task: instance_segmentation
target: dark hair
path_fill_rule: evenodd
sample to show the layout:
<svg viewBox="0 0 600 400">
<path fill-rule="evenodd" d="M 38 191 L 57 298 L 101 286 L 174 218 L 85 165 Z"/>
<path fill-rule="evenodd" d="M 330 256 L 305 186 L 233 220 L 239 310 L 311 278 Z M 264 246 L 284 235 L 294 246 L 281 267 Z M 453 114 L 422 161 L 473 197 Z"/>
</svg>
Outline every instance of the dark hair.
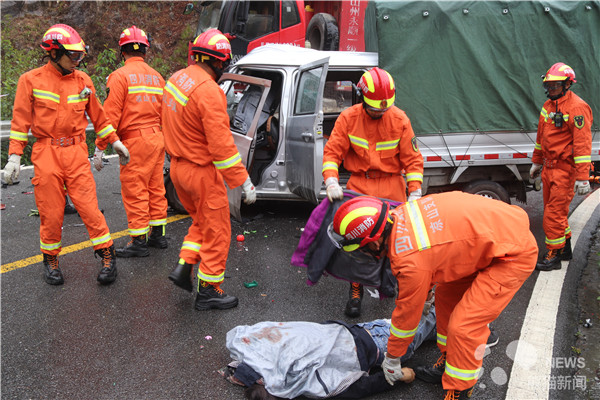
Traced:
<svg viewBox="0 0 600 400">
<path fill-rule="evenodd" d="M 247 388 L 244 393 L 246 398 L 250 400 L 281 400 L 281 398 L 273 396 L 267 392 L 263 385 L 258 384 L 254 384 Z"/>
<path fill-rule="evenodd" d="M 121 52 L 130 53 L 137 53 L 146 54 L 147 48 L 147 46 L 141 43 L 128 43 L 122 46 L 121 47 Z M 138 44 L 138 50 L 134 49 L 134 44 Z"/>
</svg>

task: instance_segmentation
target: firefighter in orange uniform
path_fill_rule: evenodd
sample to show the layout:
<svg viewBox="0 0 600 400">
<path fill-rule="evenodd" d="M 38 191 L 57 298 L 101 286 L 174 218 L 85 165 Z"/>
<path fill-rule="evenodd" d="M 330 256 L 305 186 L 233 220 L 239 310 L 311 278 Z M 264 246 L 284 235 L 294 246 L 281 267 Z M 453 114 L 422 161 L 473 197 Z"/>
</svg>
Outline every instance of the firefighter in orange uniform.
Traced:
<svg viewBox="0 0 600 400">
<path fill-rule="evenodd" d="M 591 161 L 591 128 L 593 121 L 591 109 L 587 103 L 569 89 L 576 82 L 574 69 L 563 63 L 556 63 L 543 75 L 544 88 L 549 99 L 543 105 L 539 119 L 537 135 L 530 172 L 531 178 L 536 178 L 541 172 L 544 208 L 543 225 L 547 250 L 541 261 L 537 263 L 536 270 L 548 271 L 561 268 L 561 261 L 572 259 L 571 232 L 568 222 L 569 206 L 575 194 L 584 195 L 590 192 L 589 178 Z"/>
<path fill-rule="evenodd" d="M 447 399 L 467 399 L 471 394 L 481 367 L 489 331 L 488 324 L 496 319 L 534 269 L 538 253 L 536 241 L 529 229 L 529 218 L 523 209 L 499 201 L 461 192 L 447 192 L 428 196 L 403 204 L 390 212 L 389 204 L 371 196 L 356 197 L 344 203 L 336 213 L 328 232 L 335 245 L 347 251 L 361 250 L 377 257 L 386 255 L 390 258 L 392 270 L 398 281 L 399 291 L 392 317 L 391 334 L 382 368 L 390 384 L 402 378 L 400 359 L 405 353 L 415 334 L 429 290 L 436 284 L 437 342 L 442 355 L 434 367 L 416 367 L 416 375 L 424 380 L 441 382 Z"/>
<path fill-rule="evenodd" d="M 225 293 L 220 287 L 224 277 L 230 242 L 231 231 L 227 193 L 223 178 L 231 189 L 242 185 L 246 203 L 251 205 L 256 199 L 256 192 L 235 145 L 230 129 L 225 93 L 216 83 L 231 60 L 231 47 L 228 39 L 219 30 L 211 29 L 198 36 L 192 44 L 191 53 L 196 63 L 178 71 L 170 77 L 164 88 L 162 117 L 166 148 L 171 158 L 171 177 L 181 202 L 193 220 L 180 251 L 180 261 L 168 277 L 177 285 L 191 292 L 192 286 L 191 274 L 195 263 L 200 262 L 197 273 L 198 281 L 195 308 L 199 310 L 232 308 L 238 304 L 238 299 Z"/>
<path fill-rule="evenodd" d="M 337 119 L 330 137 L 324 149 L 323 164 L 323 175 L 327 190 L 327 195 L 330 201 L 343 199 L 343 191 L 339 184 L 339 167 L 342 162 L 351 175 L 346 187 L 357 192 L 401 202 L 407 202 L 406 192 L 408 183 L 409 200 L 421 197 L 421 186 L 423 179 L 423 160 L 410 121 L 405 112 L 395 106 L 395 88 L 392 76 L 384 69 L 374 68 L 364 73 L 357 85 L 362 95 L 362 102 L 343 111 Z M 364 287 L 358 283 L 351 283 L 350 296 L 344 312 L 351 317 L 359 317 Z M 405 172 L 406 182 L 401 173 Z"/>
<path fill-rule="evenodd" d="M 117 275 L 114 246 L 104 217 L 98 207 L 95 182 L 90 169 L 85 130 L 88 124 L 86 114 L 93 123 L 97 136 L 96 143 L 99 148 L 105 148 L 110 143 L 118 154 L 122 165 L 129 161 L 128 149 L 121 143 L 96 96 L 95 89 L 89 76 L 76 68 L 87 53 L 87 47 L 77 32 L 68 25 L 58 24 L 50 27 L 43 37 L 41 45 L 50 60 L 45 66 L 29 71 L 21 76 L 17 85 L 10 136 L 9 159 L 5 167 L 5 178 L 9 184 L 18 177 L 21 156 L 26 145 L 29 129 L 37 139 L 32 148 L 31 159 L 34 166 L 34 177 L 32 181 L 40 217 L 40 247 L 43 254 L 44 276 L 47 283 L 58 286 L 65 281 L 57 259 L 62 247 L 61 239 L 65 204 L 65 190 L 73 202 L 87 229 L 96 254 L 102 258 L 102 268 L 96 279 L 103 284 L 113 283 Z"/>
<path fill-rule="evenodd" d="M 144 61 L 147 50 L 150 46 L 149 38 L 143 30 L 133 26 L 121 32 L 119 43 L 121 54 L 125 61 L 125 65 L 109 75 L 107 83 L 108 96 L 104 104 L 105 111 L 115 127 L 120 138 L 130 151 L 131 159 L 130 163 L 121 167 L 120 176 L 123 201 L 128 220 L 128 229 L 131 239 L 125 247 L 116 251 L 117 257 L 144 257 L 150 254 L 148 246 L 164 249 L 168 247 L 165 232 L 167 209 L 163 176 L 163 168 L 165 155 L 163 134 L 161 130 L 161 110 L 164 81 L 163 77 Z M 102 167 L 102 151 L 96 149 L 94 164 L 99 171 Z"/>
</svg>

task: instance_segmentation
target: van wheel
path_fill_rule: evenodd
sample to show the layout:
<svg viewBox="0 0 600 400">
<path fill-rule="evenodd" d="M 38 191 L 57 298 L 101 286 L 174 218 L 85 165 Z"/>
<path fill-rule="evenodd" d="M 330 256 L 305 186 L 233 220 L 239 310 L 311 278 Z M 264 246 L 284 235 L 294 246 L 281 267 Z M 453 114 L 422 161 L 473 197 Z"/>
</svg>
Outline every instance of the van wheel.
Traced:
<svg viewBox="0 0 600 400">
<path fill-rule="evenodd" d="M 164 184 L 166 192 L 165 196 L 167 199 L 168 204 L 176 213 L 181 214 L 188 214 L 188 213 L 183 206 L 180 201 L 170 176 L 169 170 L 167 168 L 164 178 Z"/>
<path fill-rule="evenodd" d="M 505 188 L 501 185 L 499 183 L 487 180 L 478 180 L 480 181 L 475 181 L 468 184 L 463 188 L 463 191 L 468 193 L 480 195 L 485 197 L 503 201 L 508 204 L 511 204 L 509 194 Z"/>
<path fill-rule="evenodd" d="M 306 35 L 306 39 L 310 42 L 311 48 L 318 50 L 330 50 L 337 51 L 339 48 L 339 31 L 337 22 L 332 15 L 325 13 L 318 13 L 312 17 L 308 25 Z"/>
</svg>

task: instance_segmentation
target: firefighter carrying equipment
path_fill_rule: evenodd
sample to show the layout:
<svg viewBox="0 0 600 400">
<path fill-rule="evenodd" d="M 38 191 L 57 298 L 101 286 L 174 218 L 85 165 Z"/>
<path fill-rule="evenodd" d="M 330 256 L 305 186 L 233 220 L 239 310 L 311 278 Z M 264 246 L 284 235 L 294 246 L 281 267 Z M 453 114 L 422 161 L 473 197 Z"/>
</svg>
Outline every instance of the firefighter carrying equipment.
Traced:
<svg viewBox="0 0 600 400">
<path fill-rule="evenodd" d="M 324 149 L 322 174 L 325 181 L 332 176 L 339 180 L 339 168 L 343 160 L 345 169 L 352 174 L 345 188 L 358 192 L 401 202 L 406 202 L 406 184 L 401 172 L 405 171 L 408 191 L 412 192 L 420 188 L 423 180 L 423 158 L 420 152 L 409 120 L 405 113 L 396 107 L 392 107 L 384 113 L 381 119 L 374 120 L 368 116 L 360 103 L 342 111 L 336 122 L 331 135 Z"/>
<path fill-rule="evenodd" d="M 440 194 L 433 194 L 399 206 L 392 213 L 394 225 L 387 243 L 393 273 L 398 279 L 398 295 L 392 317 L 391 335 L 388 341 L 388 352 L 393 357 L 400 357 L 405 353 L 415 334 L 429 290 L 436 283 L 436 311 L 438 335 L 438 348 L 447 355 L 443 384 L 445 389 L 463 390 L 473 386 L 478 377 L 489 332 L 488 323 L 496 319 L 534 269 L 538 251 L 536 241 L 529 229 L 529 220 L 524 210 L 495 200 L 461 192 L 449 192 Z"/>
<path fill-rule="evenodd" d="M 4 168 L 4 178 L 7 184 L 12 185 L 18 179 L 20 172 L 20 164 L 21 156 L 16 154 L 11 154 L 9 157 L 7 162 Z"/>
</svg>

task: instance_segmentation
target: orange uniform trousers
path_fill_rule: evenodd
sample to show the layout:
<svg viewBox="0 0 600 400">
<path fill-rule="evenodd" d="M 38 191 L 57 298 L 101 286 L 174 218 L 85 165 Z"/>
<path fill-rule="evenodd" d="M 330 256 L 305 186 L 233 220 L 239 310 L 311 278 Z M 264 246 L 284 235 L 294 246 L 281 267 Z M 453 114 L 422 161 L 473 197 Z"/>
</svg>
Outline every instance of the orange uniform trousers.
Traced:
<svg viewBox="0 0 600 400">
<path fill-rule="evenodd" d="M 227 192 L 222 176 L 213 164 L 201 166 L 183 158 L 172 157 L 170 175 L 182 205 L 191 216 L 193 221 L 184 240 L 180 253 L 180 258 L 192 265 L 200 262 L 198 269 L 198 279 L 211 283 L 219 283 L 223 281 L 231 238 L 231 230 Z"/>
<path fill-rule="evenodd" d="M 378 173 L 385 176 L 374 178 L 367 178 L 364 172 L 353 173 L 345 186 L 349 189 L 361 193 L 371 195 L 379 198 L 392 200 L 399 202 L 407 202 L 406 191 L 406 185 L 403 176 L 399 174 L 394 174 Z"/>
<path fill-rule="evenodd" d="M 543 201 L 544 205 L 543 222 L 543 227 L 545 234 L 545 244 L 548 249 L 559 249 L 564 247 L 566 239 L 571 237 L 571 232 L 568 221 L 569 208 L 570 204 L 574 197 L 574 187 L 576 178 L 575 169 L 565 161 L 560 161 L 554 165 L 545 162 L 541 175 L 543 185 Z"/>
<path fill-rule="evenodd" d="M 133 136 L 130 131 L 123 135 L 123 143 L 128 149 L 130 153 L 130 161 L 126 166 L 120 165 L 120 171 L 121 191 L 125 210 L 127 214 L 129 233 L 132 237 L 148 233 L 150 226 L 160 226 L 166 224 L 166 218 L 168 205 L 165 195 L 163 169 L 165 153 L 164 148 L 164 138 L 161 129 L 157 126 L 152 128 L 138 129 Z"/>
<path fill-rule="evenodd" d="M 56 255 L 60 253 L 62 246 L 61 241 L 65 202 L 65 188 L 88 231 L 94 250 L 110 247 L 113 243 L 104 217 L 98 207 L 95 182 L 91 170 L 88 154 L 88 148 L 83 134 L 79 143 L 64 147 L 43 143 L 47 138 L 35 143 L 32 148 L 31 159 L 34 166 L 34 176 L 33 181 L 36 204 L 40 217 L 40 246 L 43 254 Z"/>
</svg>

